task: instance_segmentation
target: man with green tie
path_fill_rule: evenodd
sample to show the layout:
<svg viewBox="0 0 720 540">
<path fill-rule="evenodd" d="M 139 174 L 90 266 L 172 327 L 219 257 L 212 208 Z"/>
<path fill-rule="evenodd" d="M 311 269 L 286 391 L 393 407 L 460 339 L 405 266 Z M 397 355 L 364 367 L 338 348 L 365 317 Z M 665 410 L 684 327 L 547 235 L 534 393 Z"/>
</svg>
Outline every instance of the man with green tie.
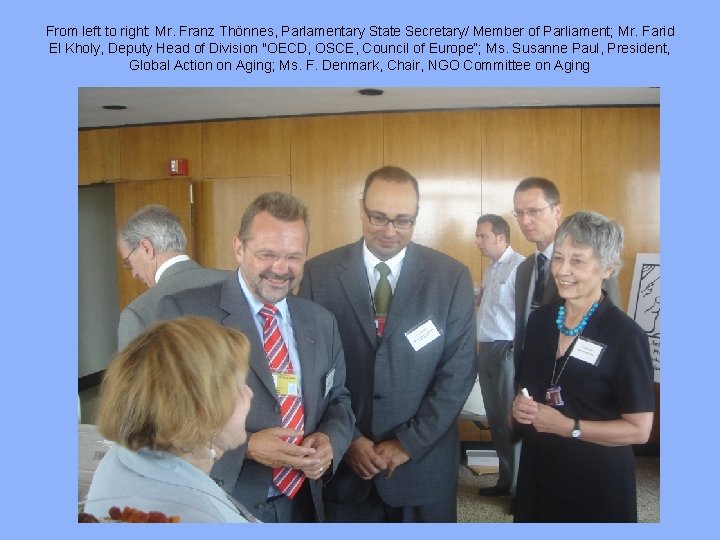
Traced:
<svg viewBox="0 0 720 540">
<path fill-rule="evenodd" d="M 469 270 L 455 259 L 411 241 L 419 209 L 419 190 L 417 180 L 403 168 L 388 166 L 374 171 L 367 177 L 359 209 L 364 238 L 308 260 L 298 294 L 329 308 L 337 320 L 346 358 L 348 387 L 356 420 L 354 438 L 334 477 L 325 485 L 324 498 L 327 521 L 335 522 L 455 522 L 459 451 L 456 420 L 473 385 L 477 369 L 476 360 L 473 288 Z"/>
</svg>

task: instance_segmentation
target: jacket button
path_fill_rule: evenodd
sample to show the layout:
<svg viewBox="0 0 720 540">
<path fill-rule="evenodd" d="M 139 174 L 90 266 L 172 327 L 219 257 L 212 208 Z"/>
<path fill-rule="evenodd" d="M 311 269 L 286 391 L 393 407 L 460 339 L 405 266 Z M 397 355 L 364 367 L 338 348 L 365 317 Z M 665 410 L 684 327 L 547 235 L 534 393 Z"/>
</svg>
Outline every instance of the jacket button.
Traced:
<svg viewBox="0 0 720 540">
<path fill-rule="evenodd" d="M 374 394 L 373 398 L 376 400 L 382 399 L 382 396 L 379 394 Z"/>
<path fill-rule="evenodd" d="M 274 410 L 275 412 L 279 414 L 281 413 L 281 409 L 279 405 L 275 405 Z"/>
<path fill-rule="evenodd" d="M 265 506 L 265 504 L 263 503 L 258 503 L 255 508 L 258 510 L 263 510 Z"/>
</svg>

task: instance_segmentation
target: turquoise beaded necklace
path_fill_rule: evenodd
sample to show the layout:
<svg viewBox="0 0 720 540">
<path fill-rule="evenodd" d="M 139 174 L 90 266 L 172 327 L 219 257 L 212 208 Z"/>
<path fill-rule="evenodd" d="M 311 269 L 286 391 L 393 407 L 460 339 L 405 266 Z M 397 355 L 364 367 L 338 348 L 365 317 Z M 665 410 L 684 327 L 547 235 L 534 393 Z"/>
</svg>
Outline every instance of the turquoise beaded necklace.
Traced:
<svg viewBox="0 0 720 540">
<path fill-rule="evenodd" d="M 584 316 L 578 325 L 574 328 L 570 329 L 564 325 L 566 312 L 564 304 L 559 307 L 556 321 L 556 325 L 559 331 L 563 334 L 570 337 L 575 336 L 581 333 L 587 324 L 589 319 L 598 307 L 600 303 L 595 302 Z"/>
</svg>

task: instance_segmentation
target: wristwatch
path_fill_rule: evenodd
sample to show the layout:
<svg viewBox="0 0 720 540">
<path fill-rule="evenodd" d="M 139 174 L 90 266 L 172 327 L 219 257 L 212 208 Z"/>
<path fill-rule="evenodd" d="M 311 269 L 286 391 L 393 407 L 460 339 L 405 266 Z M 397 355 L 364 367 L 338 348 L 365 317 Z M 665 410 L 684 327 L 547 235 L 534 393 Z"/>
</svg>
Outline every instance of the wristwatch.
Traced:
<svg viewBox="0 0 720 540">
<path fill-rule="evenodd" d="M 577 419 L 574 419 L 574 425 L 573 429 L 571 433 L 571 437 L 574 439 L 580 439 L 581 435 L 581 432 L 579 423 L 579 419 L 575 418 Z"/>
</svg>

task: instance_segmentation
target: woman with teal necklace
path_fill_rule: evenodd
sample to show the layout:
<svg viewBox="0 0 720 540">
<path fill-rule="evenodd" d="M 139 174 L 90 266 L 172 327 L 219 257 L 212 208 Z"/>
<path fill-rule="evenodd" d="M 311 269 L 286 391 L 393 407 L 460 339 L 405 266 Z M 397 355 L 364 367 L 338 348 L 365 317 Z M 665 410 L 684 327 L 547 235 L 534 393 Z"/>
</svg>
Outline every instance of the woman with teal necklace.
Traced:
<svg viewBox="0 0 720 540">
<path fill-rule="evenodd" d="M 623 233 L 621 225 L 597 213 L 582 211 L 567 218 L 557 231 L 550 268 L 561 298 L 560 302 L 537 308 L 530 316 L 516 377 L 519 390 L 513 404 L 513 417 L 521 427 L 523 442 L 519 468 L 514 518 L 515 522 L 637 522 L 636 483 L 632 445 L 645 443 L 650 435 L 654 411 L 653 372 L 647 336 L 635 322 L 607 299 L 601 287 L 603 280 L 614 276 L 620 268 Z"/>
</svg>

